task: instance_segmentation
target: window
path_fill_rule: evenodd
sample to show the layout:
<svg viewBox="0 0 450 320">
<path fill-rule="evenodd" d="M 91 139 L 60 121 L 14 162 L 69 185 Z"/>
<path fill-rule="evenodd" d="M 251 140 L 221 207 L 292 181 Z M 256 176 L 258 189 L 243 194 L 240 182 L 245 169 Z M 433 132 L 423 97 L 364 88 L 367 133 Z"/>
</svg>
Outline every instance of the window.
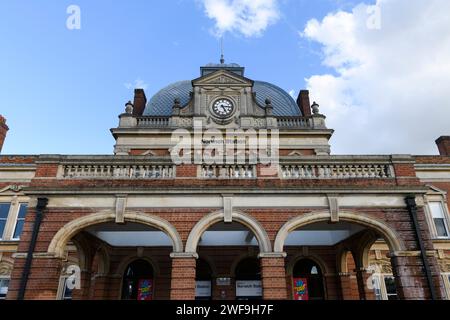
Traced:
<svg viewBox="0 0 450 320">
<path fill-rule="evenodd" d="M 442 202 L 429 202 L 429 206 L 434 224 L 436 229 L 436 233 L 437 237 L 442 238 L 448 238 L 449 234 L 447 222 L 445 218 L 445 214 Z"/>
<path fill-rule="evenodd" d="M 392 276 L 385 276 L 384 279 L 384 281 L 386 289 L 387 300 L 396 300 L 398 299 L 397 294 L 395 282 L 395 278 Z"/>
<path fill-rule="evenodd" d="M 4 300 L 6 297 L 8 291 L 9 283 L 9 278 L 0 278 L 0 300 Z"/>
<path fill-rule="evenodd" d="M 0 203 L 0 241 L 3 237 L 4 229 L 5 229 L 7 220 L 11 205 L 8 203 Z"/>
<path fill-rule="evenodd" d="M 394 275 L 390 274 L 382 274 L 376 273 L 372 275 L 372 281 L 374 293 L 376 300 L 396 300 L 398 299 L 395 281 Z"/>
<path fill-rule="evenodd" d="M 20 239 L 20 236 L 22 232 L 25 221 L 25 219 L 27 212 L 27 208 L 28 208 L 27 204 L 20 204 L 19 212 L 18 212 L 15 229 L 14 232 L 13 239 Z"/>
</svg>

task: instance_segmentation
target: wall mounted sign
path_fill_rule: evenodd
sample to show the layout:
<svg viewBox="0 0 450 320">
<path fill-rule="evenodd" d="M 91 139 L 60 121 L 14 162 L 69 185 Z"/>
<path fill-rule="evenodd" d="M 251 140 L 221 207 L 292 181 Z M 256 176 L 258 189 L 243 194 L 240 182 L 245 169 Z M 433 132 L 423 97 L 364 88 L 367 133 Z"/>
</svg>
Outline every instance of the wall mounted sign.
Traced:
<svg viewBox="0 0 450 320">
<path fill-rule="evenodd" d="M 260 280 L 255 280 L 247 281 L 243 280 L 239 280 L 237 281 L 236 282 L 236 296 L 239 297 L 261 297 L 262 295 L 262 281 Z"/>
<path fill-rule="evenodd" d="M 219 286 L 229 286 L 231 283 L 231 278 L 225 277 L 221 277 L 223 278 L 217 278 L 216 281 L 216 285 Z"/>
<path fill-rule="evenodd" d="M 153 300 L 153 280 L 151 279 L 140 279 L 138 283 L 138 289 L 137 300 Z"/>
<path fill-rule="evenodd" d="M 211 297 L 211 281 L 196 281 L 195 296 L 198 297 Z"/>
<path fill-rule="evenodd" d="M 308 290 L 307 279 L 303 278 L 294 278 L 293 280 L 293 284 L 294 300 L 309 300 L 309 295 Z"/>
</svg>

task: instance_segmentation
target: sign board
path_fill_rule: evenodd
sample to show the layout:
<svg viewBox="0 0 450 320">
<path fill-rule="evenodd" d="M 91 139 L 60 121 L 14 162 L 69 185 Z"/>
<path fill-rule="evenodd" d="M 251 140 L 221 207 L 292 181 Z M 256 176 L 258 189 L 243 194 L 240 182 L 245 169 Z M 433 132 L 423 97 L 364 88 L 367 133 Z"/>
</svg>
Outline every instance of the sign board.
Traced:
<svg viewBox="0 0 450 320">
<path fill-rule="evenodd" d="M 262 290 L 262 281 L 258 280 L 247 281 L 241 280 L 237 280 L 236 283 L 236 296 L 239 297 L 260 297 L 263 295 Z"/>
<path fill-rule="evenodd" d="M 195 294 L 196 297 L 211 297 L 211 281 L 196 281 Z"/>
<path fill-rule="evenodd" d="M 152 300 L 153 298 L 153 280 L 151 279 L 140 279 L 138 283 L 138 289 L 137 300 Z"/>
<path fill-rule="evenodd" d="M 226 277 L 222 277 L 224 278 L 217 278 L 216 281 L 216 285 L 219 286 L 229 286 L 231 283 L 231 279 Z"/>
<path fill-rule="evenodd" d="M 309 295 L 308 290 L 307 279 L 305 278 L 294 278 L 293 280 L 293 284 L 294 300 L 309 300 Z"/>
</svg>

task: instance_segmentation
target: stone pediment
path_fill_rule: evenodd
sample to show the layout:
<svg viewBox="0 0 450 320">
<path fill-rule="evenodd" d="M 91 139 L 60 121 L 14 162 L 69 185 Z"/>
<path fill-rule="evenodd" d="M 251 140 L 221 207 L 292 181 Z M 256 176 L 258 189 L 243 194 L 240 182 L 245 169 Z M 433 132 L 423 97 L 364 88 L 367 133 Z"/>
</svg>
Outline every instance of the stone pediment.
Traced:
<svg viewBox="0 0 450 320">
<path fill-rule="evenodd" d="M 223 70 L 220 70 L 199 78 L 192 81 L 193 86 L 220 86 L 229 85 L 236 86 L 249 87 L 253 86 L 253 81 L 244 77 L 242 77 L 231 72 Z"/>
</svg>

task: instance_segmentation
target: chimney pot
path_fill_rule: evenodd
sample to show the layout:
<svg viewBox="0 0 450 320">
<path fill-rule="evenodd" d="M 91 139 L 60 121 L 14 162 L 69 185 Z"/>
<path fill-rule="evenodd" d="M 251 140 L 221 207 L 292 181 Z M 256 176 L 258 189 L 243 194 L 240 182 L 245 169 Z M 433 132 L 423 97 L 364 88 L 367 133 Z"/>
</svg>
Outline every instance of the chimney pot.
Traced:
<svg viewBox="0 0 450 320">
<path fill-rule="evenodd" d="M 436 140 L 436 143 L 437 145 L 441 156 L 450 156 L 450 136 L 442 136 Z"/>
</svg>

